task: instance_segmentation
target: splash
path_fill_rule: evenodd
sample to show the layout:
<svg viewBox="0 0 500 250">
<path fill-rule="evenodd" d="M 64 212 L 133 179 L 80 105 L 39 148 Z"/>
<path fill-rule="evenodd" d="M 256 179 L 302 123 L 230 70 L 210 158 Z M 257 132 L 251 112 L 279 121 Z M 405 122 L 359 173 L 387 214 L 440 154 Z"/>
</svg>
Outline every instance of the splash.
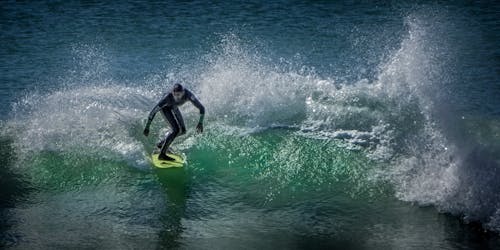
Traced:
<svg viewBox="0 0 500 250">
<path fill-rule="evenodd" d="M 275 62 L 257 53 L 255 48 L 249 48 L 239 39 L 232 34 L 223 39 L 220 45 L 206 57 L 206 63 L 200 75 L 196 80 L 198 84 L 197 88 L 201 98 L 210 111 L 210 115 L 227 124 L 245 127 L 252 131 L 258 131 L 268 128 L 281 128 L 298 129 L 301 135 L 313 138 L 332 139 L 339 139 L 345 141 L 351 148 L 367 147 L 380 148 L 382 144 L 376 143 L 387 138 L 377 138 L 387 126 L 379 121 L 383 111 L 383 102 L 376 96 L 370 95 L 366 89 L 371 87 L 364 81 L 354 85 L 338 84 L 333 79 L 320 77 L 313 69 L 302 66 L 290 68 L 290 64 L 301 65 L 297 62 L 292 63 Z"/>
<path fill-rule="evenodd" d="M 480 221 L 485 228 L 498 231 L 498 211 L 500 204 L 498 193 L 500 186 L 496 180 L 500 177 L 498 171 L 499 167 L 491 152 L 482 149 L 477 142 L 470 138 L 464 140 L 463 131 L 458 136 L 450 131 L 456 131 L 462 121 L 453 118 L 449 105 L 445 100 L 449 100 L 447 88 L 454 84 L 450 69 L 453 59 L 452 42 L 441 36 L 443 30 L 448 29 L 446 19 L 433 13 L 429 15 L 412 15 L 407 18 L 408 36 L 403 40 L 401 47 L 383 67 L 376 85 L 378 94 L 396 101 L 397 105 L 393 107 L 399 115 L 410 118 L 401 125 L 408 124 L 413 128 L 403 132 L 399 128 L 400 138 L 396 144 L 400 154 L 393 158 L 390 168 L 382 171 L 393 184 L 398 198 L 424 205 L 433 205 L 442 211 L 459 215 L 467 221 Z M 416 106 L 418 111 L 415 115 L 407 115 L 406 110 L 412 103 Z"/>
<path fill-rule="evenodd" d="M 248 127 L 267 126 L 271 124 L 292 124 L 300 122 L 300 118 L 304 116 L 305 112 L 304 102 L 306 95 L 303 90 L 315 80 L 311 76 L 298 74 L 294 72 L 284 72 L 270 65 L 266 65 L 259 54 L 250 52 L 244 48 L 239 39 L 231 35 L 223 39 L 219 51 L 215 50 L 212 54 L 207 56 L 208 60 L 204 67 L 205 71 L 198 78 L 200 96 L 216 117 L 224 117 L 225 121 L 234 124 L 242 124 Z"/>
<path fill-rule="evenodd" d="M 226 124 L 252 128 L 248 131 L 263 131 L 259 128 L 281 127 L 295 130 L 295 135 L 326 141 L 342 141 L 349 150 L 362 150 L 373 160 L 384 163 L 371 173 L 371 178 L 391 182 L 397 198 L 422 205 L 432 205 L 445 212 L 461 216 L 466 221 L 480 221 L 486 228 L 498 231 L 500 200 L 498 178 L 498 161 L 490 150 L 484 150 L 474 141 L 456 137 L 449 127 L 458 125 L 449 113 L 449 85 L 454 83 L 455 79 L 452 75 L 454 56 L 453 40 L 439 35 L 448 28 L 447 18 L 433 12 L 426 15 L 419 13 L 406 17 L 407 32 L 398 49 L 389 56 L 387 62 L 381 65 L 375 81 L 363 80 L 352 83 L 340 83 L 331 78 L 322 78 L 312 70 L 291 69 L 283 67 L 278 63 L 272 64 L 256 53 L 250 53 L 239 40 L 231 37 L 222 42 L 221 49 L 210 54 L 208 62 L 197 80 L 201 98 L 205 100 L 214 117 L 225 117 L 221 120 Z M 281 167 L 281 173 L 286 173 L 284 183 L 292 183 L 289 177 L 303 163 L 296 161 L 291 165 Z M 298 145 L 276 152 L 276 160 L 282 155 L 292 159 L 289 149 Z M 325 172 L 332 175 L 336 174 L 333 170 Z"/>
<path fill-rule="evenodd" d="M 86 86 L 84 87 L 67 89 L 43 94 L 30 94 L 14 105 L 13 111 L 14 115 L 8 127 L 15 128 L 16 146 L 22 152 L 29 152 L 33 153 L 45 151 L 64 152 L 83 152 L 89 155 L 97 155 L 104 157 L 109 153 L 127 159 L 140 161 L 144 146 L 135 137 L 134 125 L 138 125 L 138 118 L 143 116 L 152 93 L 140 88 L 117 86 L 98 87 L 94 86 Z"/>
</svg>

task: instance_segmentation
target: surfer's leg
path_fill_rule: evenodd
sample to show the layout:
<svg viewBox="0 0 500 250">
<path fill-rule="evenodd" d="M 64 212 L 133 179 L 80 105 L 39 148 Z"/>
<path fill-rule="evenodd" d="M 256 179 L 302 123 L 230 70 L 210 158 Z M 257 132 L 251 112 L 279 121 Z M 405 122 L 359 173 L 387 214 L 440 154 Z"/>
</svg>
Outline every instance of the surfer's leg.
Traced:
<svg viewBox="0 0 500 250">
<path fill-rule="evenodd" d="M 178 108 L 174 108 L 176 109 L 173 109 L 173 112 L 177 121 L 180 126 L 180 134 L 178 135 L 182 135 L 186 133 L 186 129 L 184 121 L 181 113 L 179 109 Z"/>
<path fill-rule="evenodd" d="M 161 141 L 156 144 L 157 148 L 161 149 L 164 143 L 165 143 L 165 139 L 164 137 Z M 169 132 L 164 136 L 166 137 L 169 133 Z"/>
<path fill-rule="evenodd" d="M 166 156 L 166 153 L 170 145 L 173 141 L 179 134 L 181 129 L 179 123 L 173 113 L 172 109 L 164 109 L 166 110 L 162 110 L 162 113 L 168 122 L 171 127 L 171 132 L 169 133 L 168 134 L 164 140 L 164 142 L 160 152 L 159 158 L 164 158 L 167 160 L 171 160 L 170 157 Z"/>
<path fill-rule="evenodd" d="M 161 150 L 161 149 L 163 146 L 166 140 L 166 139 L 171 132 L 169 130 L 165 135 L 163 139 L 159 140 L 161 141 L 157 143 L 156 146 L 157 148 Z M 171 153 L 170 149 L 167 149 L 167 153 Z"/>
</svg>

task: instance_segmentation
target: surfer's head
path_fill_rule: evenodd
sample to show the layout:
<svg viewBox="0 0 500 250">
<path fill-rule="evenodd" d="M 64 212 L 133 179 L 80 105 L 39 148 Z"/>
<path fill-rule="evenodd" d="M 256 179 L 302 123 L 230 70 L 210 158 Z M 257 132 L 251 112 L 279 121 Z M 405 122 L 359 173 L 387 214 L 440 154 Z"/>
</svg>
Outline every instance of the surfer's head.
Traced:
<svg viewBox="0 0 500 250">
<path fill-rule="evenodd" d="M 185 93 L 184 87 L 181 84 L 177 83 L 175 84 L 174 85 L 172 91 L 173 96 L 175 101 L 177 101 L 181 100 Z"/>
</svg>

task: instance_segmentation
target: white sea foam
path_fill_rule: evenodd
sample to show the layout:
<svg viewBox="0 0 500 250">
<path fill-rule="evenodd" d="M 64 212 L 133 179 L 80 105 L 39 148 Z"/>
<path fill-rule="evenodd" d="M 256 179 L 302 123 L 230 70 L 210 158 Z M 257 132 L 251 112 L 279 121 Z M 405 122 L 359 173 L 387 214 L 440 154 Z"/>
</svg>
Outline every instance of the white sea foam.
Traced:
<svg viewBox="0 0 500 250">
<path fill-rule="evenodd" d="M 485 227 L 494 230 L 498 229 L 498 211 L 500 203 L 500 186 L 497 181 L 500 176 L 498 166 L 491 154 L 481 149 L 478 142 L 455 137 L 453 133 L 446 133 L 449 126 L 457 127 L 457 124 L 451 124 L 447 119 L 451 117 L 446 109 L 446 86 L 442 83 L 447 81 L 450 76 L 448 61 L 443 55 L 449 55 L 449 41 L 442 41 L 440 31 L 446 28 L 446 23 L 434 16 L 430 19 L 415 15 L 407 18 L 408 35 L 403 41 L 399 50 L 395 52 L 386 65 L 383 66 L 376 85 L 378 94 L 397 101 L 395 109 L 402 116 L 406 116 L 405 107 L 413 103 L 418 107 L 421 124 L 417 130 L 403 134 L 404 141 L 399 141 L 396 146 L 405 148 L 404 153 L 394 159 L 391 168 L 383 171 L 394 186 L 398 198 L 424 205 L 434 205 L 442 211 L 463 216 L 465 220 L 481 221 Z"/>
<path fill-rule="evenodd" d="M 447 63 L 454 59 L 449 53 L 448 41 L 442 41 L 439 34 L 447 24 L 439 24 L 439 17 L 430 20 L 414 15 L 407 18 L 408 35 L 402 39 L 401 46 L 380 66 L 379 73 L 374 81 L 363 80 L 355 83 L 338 83 L 333 80 L 320 77 L 312 71 L 289 70 L 267 63 L 259 56 L 249 52 L 236 40 L 229 40 L 222 44 L 222 52 L 210 54 L 211 60 L 197 80 L 200 94 L 215 117 L 225 117 L 224 122 L 250 128 L 269 127 L 273 124 L 284 124 L 291 127 L 299 128 L 297 133 L 303 136 L 325 140 L 342 140 L 352 149 L 365 149 L 369 157 L 378 161 L 386 162 L 389 166 L 375 172 L 377 176 L 392 183 L 397 197 L 403 200 L 425 205 L 433 205 L 442 211 L 460 215 L 467 220 L 478 220 L 486 227 L 494 230 L 498 228 L 499 193 L 500 188 L 496 181 L 498 177 L 498 163 L 484 151 L 470 145 L 462 145 L 463 140 L 459 140 L 447 132 L 448 116 L 443 115 L 447 93 L 443 84 L 451 78 Z"/>
<path fill-rule="evenodd" d="M 138 117 L 144 116 L 145 102 L 151 98 L 150 93 L 139 88 L 133 88 L 114 85 L 104 87 L 92 86 L 66 89 L 44 94 L 32 94 L 28 95 L 14 107 L 14 118 L 11 122 L 11 127 L 14 123 L 16 128 L 21 130 L 16 133 L 16 144 L 23 152 L 48 150 L 49 151 L 70 151 L 77 152 L 82 150 L 87 154 L 105 155 L 107 151 L 119 155 L 125 159 L 140 161 L 144 146 L 131 134 L 135 133 L 133 125 L 138 122 Z"/>
</svg>

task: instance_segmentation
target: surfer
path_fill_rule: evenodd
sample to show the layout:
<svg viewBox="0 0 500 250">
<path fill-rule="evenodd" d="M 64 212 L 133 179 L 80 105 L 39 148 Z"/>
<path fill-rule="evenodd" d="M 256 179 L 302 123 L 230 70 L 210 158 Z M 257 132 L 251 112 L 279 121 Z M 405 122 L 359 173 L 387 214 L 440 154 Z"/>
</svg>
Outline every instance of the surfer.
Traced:
<svg viewBox="0 0 500 250">
<path fill-rule="evenodd" d="M 149 127 L 156 113 L 160 111 L 168 122 L 172 130 L 167 135 L 161 142 L 157 144 L 157 147 L 161 149 L 158 159 L 161 160 L 173 161 L 174 160 L 165 153 L 169 152 L 169 148 L 174 139 L 178 136 L 186 133 L 186 130 L 183 118 L 178 107 L 189 101 L 199 110 L 200 114 L 199 121 L 196 128 L 198 133 L 203 132 L 203 122 L 205 111 L 204 107 L 192 92 L 185 88 L 177 82 L 173 87 L 172 91 L 166 94 L 153 109 L 150 113 L 144 131 L 145 136 L 149 136 Z"/>
</svg>

